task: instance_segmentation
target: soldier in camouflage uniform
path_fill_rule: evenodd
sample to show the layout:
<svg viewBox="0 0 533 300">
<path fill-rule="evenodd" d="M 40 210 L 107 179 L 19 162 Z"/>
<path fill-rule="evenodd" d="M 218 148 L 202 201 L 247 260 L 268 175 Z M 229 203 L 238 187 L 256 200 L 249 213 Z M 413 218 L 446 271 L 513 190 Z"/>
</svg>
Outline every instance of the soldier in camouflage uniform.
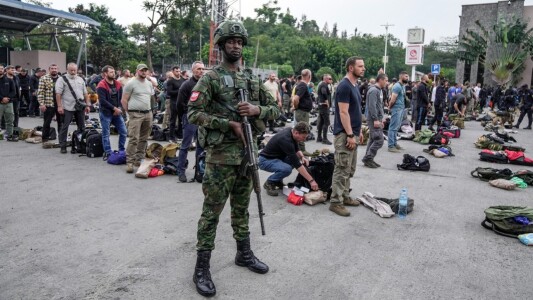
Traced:
<svg viewBox="0 0 533 300">
<path fill-rule="evenodd" d="M 248 116 L 254 131 L 254 136 L 260 135 L 265 128 L 264 119 L 273 120 L 279 116 L 280 112 L 276 103 L 257 76 L 252 75 L 251 71 L 240 67 L 243 46 L 247 44 L 248 35 L 243 25 L 235 21 L 225 21 L 219 25 L 214 34 L 214 43 L 218 45 L 222 53 L 222 62 L 204 75 L 193 89 L 188 106 L 188 119 L 191 123 L 199 126 L 199 142 L 206 150 L 206 167 L 202 187 L 205 198 L 201 217 L 198 224 L 197 261 L 193 280 L 199 293 L 204 296 L 212 296 L 216 294 L 216 289 L 211 279 L 209 262 L 214 243 L 218 221 L 228 197 L 230 197 L 231 213 L 231 222 L 234 232 L 233 236 L 237 242 L 236 264 L 247 268 L 254 272 L 262 274 L 269 272 L 268 266 L 255 257 L 250 248 L 249 230 L 248 226 L 249 218 L 248 208 L 253 185 L 252 178 L 239 172 L 244 156 L 244 138 L 241 121 L 241 116 Z M 237 96 L 239 89 L 248 90 L 249 102 L 241 104 Z"/>
</svg>

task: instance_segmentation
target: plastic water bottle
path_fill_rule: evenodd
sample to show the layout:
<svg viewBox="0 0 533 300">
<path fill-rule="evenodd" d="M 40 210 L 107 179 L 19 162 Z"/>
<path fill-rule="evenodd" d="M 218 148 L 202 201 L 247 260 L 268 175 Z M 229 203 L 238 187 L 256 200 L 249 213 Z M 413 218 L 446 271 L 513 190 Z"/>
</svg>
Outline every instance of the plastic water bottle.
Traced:
<svg viewBox="0 0 533 300">
<path fill-rule="evenodd" d="M 407 188 L 403 187 L 405 188 L 402 188 L 399 199 L 399 206 L 398 215 L 400 219 L 405 219 L 407 215 L 408 198 L 407 193 Z"/>
</svg>

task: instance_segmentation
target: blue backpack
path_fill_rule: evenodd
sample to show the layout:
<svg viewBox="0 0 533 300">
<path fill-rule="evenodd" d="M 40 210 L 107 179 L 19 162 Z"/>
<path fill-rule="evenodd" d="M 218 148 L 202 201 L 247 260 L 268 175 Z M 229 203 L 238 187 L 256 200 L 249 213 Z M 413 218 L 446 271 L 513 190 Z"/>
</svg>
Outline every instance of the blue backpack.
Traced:
<svg viewBox="0 0 533 300">
<path fill-rule="evenodd" d="M 126 152 L 124 151 L 115 151 L 112 153 L 107 158 L 107 163 L 111 164 L 116 165 L 126 164 Z"/>
</svg>

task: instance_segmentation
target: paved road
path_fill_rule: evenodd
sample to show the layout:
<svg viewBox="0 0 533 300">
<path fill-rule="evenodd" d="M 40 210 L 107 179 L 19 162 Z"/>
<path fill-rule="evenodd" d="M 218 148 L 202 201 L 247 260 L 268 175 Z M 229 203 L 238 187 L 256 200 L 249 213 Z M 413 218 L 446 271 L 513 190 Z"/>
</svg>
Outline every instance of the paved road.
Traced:
<svg viewBox="0 0 533 300">
<path fill-rule="evenodd" d="M 531 296 L 532 250 L 513 239 L 498 236 L 480 226 L 486 207 L 498 204 L 533 206 L 533 189 L 509 191 L 500 190 L 471 177 L 469 173 L 474 167 L 491 165 L 480 161 L 473 143 L 483 132 L 478 122 L 468 122 L 461 138 L 453 140 L 452 145 L 456 157 L 443 159 L 430 158 L 431 170 L 428 174 L 397 171 L 396 164 L 401 162 L 402 155 L 381 151 L 376 160 L 384 166 L 377 170 L 365 168 L 359 160 L 356 174 L 352 181 L 353 197 L 368 191 L 380 196 L 396 197 L 404 185 L 415 202 L 415 211 L 405 220 L 380 218 L 364 207 L 350 208 L 352 217 L 342 218 L 330 212 L 327 205 L 297 207 L 287 203 L 283 197 L 271 197 L 263 192 L 267 236 L 261 236 L 255 201 L 251 204 L 251 236 L 254 253 L 272 268 L 268 275 L 258 275 L 233 264 L 235 247 L 227 208 L 221 217 L 211 269 L 220 299 L 523 299 Z M 59 153 L 59 149 L 43 149 L 38 145 L 0 141 L 0 299 L 199 299 L 192 282 L 195 259 L 196 226 L 203 200 L 200 184 L 178 183 L 176 175 L 144 180 L 125 173 L 125 167 L 108 165 L 101 160 Z M 515 136 L 521 145 L 533 150 L 533 132 L 522 130 Z M 424 146 L 411 142 L 402 142 L 408 154 L 423 155 Z M 21 126 L 31 128 L 43 120 L 22 118 Z M 323 146 L 310 141 L 307 146 L 313 150 Z M 365 148 L 358 150 L 361 159 Z M 188 160 L 195 162 L 191 152 Z M 111 142 L 116 146 L 116 135 Z M 514 171 L 521 167 L 509 166 Z M 261 172 L 264 180 L 268 174 Z"/>
</svg>

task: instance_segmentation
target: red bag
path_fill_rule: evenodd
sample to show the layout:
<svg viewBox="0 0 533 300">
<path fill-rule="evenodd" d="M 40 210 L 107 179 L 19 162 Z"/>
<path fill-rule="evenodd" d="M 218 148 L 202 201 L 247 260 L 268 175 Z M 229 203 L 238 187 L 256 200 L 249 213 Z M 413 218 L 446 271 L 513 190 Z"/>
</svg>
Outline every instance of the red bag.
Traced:
<svg viewBox="0 0 533 300">
<path fill-rule="evenodd" d="M 444 128 L 440 128 L 438 132 L 449 137 L 450 138 L 459 138 L 461 134 L 461 129 L 459 128 L 452 129 Z M 450 135 L 451 133 L 451 137 Z"/>
<path fill-rule="evenodd" d="M 291 192 L 287 198 L 287 201 L 292 204 L 298 206 L 302 205 L 302 204 L 304 200 L 304 196 L 295 195 L 297 194 L 293 191 L 291 191 Z"/>
</svg>

